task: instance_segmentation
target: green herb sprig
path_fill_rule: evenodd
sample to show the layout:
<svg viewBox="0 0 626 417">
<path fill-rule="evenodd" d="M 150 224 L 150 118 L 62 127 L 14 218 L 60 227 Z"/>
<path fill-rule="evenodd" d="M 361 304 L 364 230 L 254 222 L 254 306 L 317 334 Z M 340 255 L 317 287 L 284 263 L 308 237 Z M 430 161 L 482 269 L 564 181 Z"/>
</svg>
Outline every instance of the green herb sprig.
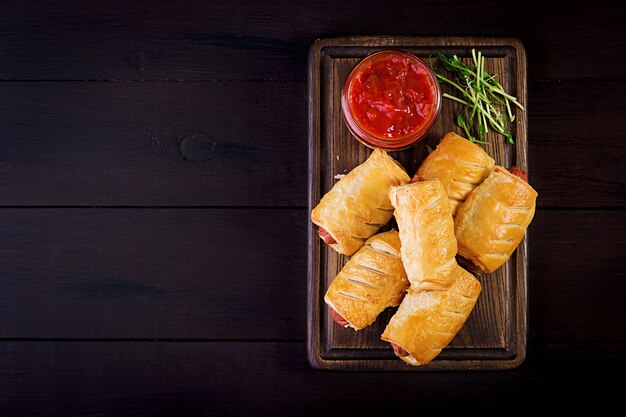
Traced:
<svg viewBox="0 0 626 417">
<path fill-rule="evenodd" d="M 510 131 L 506 126 L 505 116 L 510 123 L 515 120 L 511 107 L 511 103 L 524 111 L 524 107 L 516 97 L 506 93 L 497 79 L 497 75 L 491 75 L 485 71 L 485 59 L 481 52 L 472 48 L 472 57 L 473 63 L 469 65 L 465 64 L 457 55 L 441 52 L 437 56 L 445 69 L 457 77 L 454 81 L 437 72 L 431 62 L 431 67 L 440 82 L 448 84 L 461 93 L 460 98 L 444 92 L 444 97 L 464 105 L 457 115 L 457 123 L 465 132 L 468 139 L 474 142 L 484 143 L 485 134 L 489 132 L 489 128 L 502 135 L 507 139 L 508 143 L 515 144 L 514 139 Z"/>
</svg>

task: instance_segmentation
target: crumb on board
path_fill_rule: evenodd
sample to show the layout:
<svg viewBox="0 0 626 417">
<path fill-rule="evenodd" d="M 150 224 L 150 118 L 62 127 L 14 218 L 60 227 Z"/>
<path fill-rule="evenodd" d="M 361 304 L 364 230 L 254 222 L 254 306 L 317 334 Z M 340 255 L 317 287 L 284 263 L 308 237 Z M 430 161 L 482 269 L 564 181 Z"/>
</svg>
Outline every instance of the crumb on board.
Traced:
<svg viewBox="0 0 626 417">
<path fill-rule="evenodd" d="M 338 161 L 340 159 L 339 155 L 337 155 L 336 158 Z"/>
<path fill-rule="evenodd" d="M 343 176 L 344 178 L 346 174 L 337 174 L 333 177 L 338 180 L 339 180 L 343 178 Z"/>
</svg>

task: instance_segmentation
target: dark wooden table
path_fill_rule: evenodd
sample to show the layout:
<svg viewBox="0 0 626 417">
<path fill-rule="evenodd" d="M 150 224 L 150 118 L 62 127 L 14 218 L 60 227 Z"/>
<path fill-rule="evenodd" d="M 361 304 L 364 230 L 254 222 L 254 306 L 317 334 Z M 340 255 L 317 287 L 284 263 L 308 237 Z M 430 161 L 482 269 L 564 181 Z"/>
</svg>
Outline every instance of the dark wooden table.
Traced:
<svg viewBox="0 0 626 417">
<path fill-rule="evenodd" d="M 626 234 L 626 133 L 626 8 L 617 1 L 573 2 L 425 1 L 387 2 L 187 1 L 82 1 L 46 2 L 3 2 L 0 14 L 0 416 L 90 416 L 103 415 L 346 415 L 462 409 L 475 414 L 489 410 L 535 409 L 540 400 L 560 410 L 590 404 L 597 408 L 621 401 L 618 389 L 606 376 L 622 377 L 626 362 L 626 277 L 624 265 Z M 539 209 L 529 232 L 529 342 L 527 360 L 515 371 L 472 373 L 347 373 L 315 371 L 308 366 L 305 353 L 307 185 L 307 49 L 316 38 L 355 34 L 516 36 L 527 49 L 529 74 L 529 157 L 532 181 L 540 194 Z"/>
</svg>

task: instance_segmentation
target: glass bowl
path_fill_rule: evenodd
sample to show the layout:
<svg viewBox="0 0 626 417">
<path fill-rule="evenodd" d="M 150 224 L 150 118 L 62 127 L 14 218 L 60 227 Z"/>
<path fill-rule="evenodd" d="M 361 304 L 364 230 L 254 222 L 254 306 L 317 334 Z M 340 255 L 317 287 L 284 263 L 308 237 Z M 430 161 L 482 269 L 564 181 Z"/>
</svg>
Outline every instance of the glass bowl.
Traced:
<svg viewBox="0 0 626 417">
<path fill-rule="evenodd" d="M 430 129 L 439 114 L 441 105 L 441 90 L 434 73 L 424 61 L 412 54 L 406 52 L 394 50 L 384 50 L 368 56 L 358 63 L 351 72 L 348 77 L 342 92 L 341 102 L 343 118 L 347 127 L 354 137 L 369 148 L 379 148 L 392 151 L 406 149 L 417 144 Z M 357 90 L 367 84 L 372 78 L 371 72 L 374 68 L 381 69 L 385 72 L 383 76 L 388 75 L 392 77 L 383 81 L 380 77 L 375 78 L 373 82 L 379 82 L 379 87 L 374 86 L 374 88 L 388 88 L 384 92 L 383 99 L 389 96 L 391 101 L 392 95 L 403 97 L 401 93 L 406 84 L 407 77 L 412 77 L 415 83 L 419 77 L 423 85 L 427 86 L 425 94 L 432 93 L 432 103 L 417 103 L 421 105 L 430 105 L 429 112 L 414 129 L 407 133 L 392 137 L 392 133 L 381 134 L 370 129 L 365 125 L 369 122 L 359 115 L 353 107 L 356 99 L 352 95 L 356 84 Z M 400 72 L 395 72 L 390 66 L 397 62 L 405 63 L 410 66 L 411 71 L 400 68 Z M 375 113 L 380 107 L 380 101 L 373 101 L 371 108 Z M 386 114 L 396 114 L 395 112 L 406 112 L 409 106 L 405 105 L 405 110 L 395 108 Z M 404 78 L 400 80 L 392 79 L 397 73 L 401 73 Z M 393 103 L 386 103 L 385 106 L 389 105 L 393 107 Z M 367 112 L 368 120 L 373 120 Z M 390 118 L 382 121 L 388 122 Z M 411 92 L 415 93 L 414 87 Z M 393 123 L 390 128 L 394 128 Z"/>
</svg>

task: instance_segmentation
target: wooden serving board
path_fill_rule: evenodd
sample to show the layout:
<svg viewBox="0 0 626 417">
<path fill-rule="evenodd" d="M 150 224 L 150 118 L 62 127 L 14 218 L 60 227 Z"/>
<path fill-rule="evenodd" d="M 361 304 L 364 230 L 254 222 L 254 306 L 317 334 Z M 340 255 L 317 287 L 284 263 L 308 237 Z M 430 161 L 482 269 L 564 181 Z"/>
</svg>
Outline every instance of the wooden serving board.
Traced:
<svg viewBox="0 0 626 417">
<path fill-rule="evenodd" d="M 459 333 L 434 361 L 424 366 L 412 367 L 395 357 L 389 344 L 379 338 L 396 309 L 389 309 L 381 314 L 374 324 L 358 332 L 340 327 L 332 319 L 323 298 L 328 286 L 349 258 L 338 254 L 319 239 L 316 226 L 308 222 L 308 324 L 307 345 L 309 362 L 314 368 L 331 370 L 428 371 L 497 370 L 516 368 L 525 359 L 527 316 L 527 239 L 524 239 L 509 261 L 495 273 L 477 276 L 484 287 L 473 312 Z M 526 58 L 524 48 L 518 40 L 507 38 L 441 37 L 348 37 L 318 40 L 311 47 L 309 57 L 309 213 L 336 181 L 335 175 L 346 173 L 365 160 L 371 151 L 351 136 L 342 119 L 340 100 L 342 88 L 351 69 L 365 56 L 382 49 L 400 49 L 426 59 L 441 51 L 455 53 L 462 57 L 470 57 L 472 48 L 480 50 L 486 58 L 486 71 L 497 74 L 505 90 L 517 96 L 523 104 L 527 104 Z M 411 177 L 427 154 L 426 144 L 433 148 L 447 132 L 454 131 L 464 136 L 455 123 L 457 104 L 443 98 L 441 114 L 425 139 L 415 147 L 390 154 L 404 165 Z M 517 145 L 505 145 L 505 139 L 490 132 L 485 149 L 501 166 L 515 165 L 527 171 L 527 118 L 525 112 L 516 109 L 516 120 L 510 127 Z"/>
</svg>

